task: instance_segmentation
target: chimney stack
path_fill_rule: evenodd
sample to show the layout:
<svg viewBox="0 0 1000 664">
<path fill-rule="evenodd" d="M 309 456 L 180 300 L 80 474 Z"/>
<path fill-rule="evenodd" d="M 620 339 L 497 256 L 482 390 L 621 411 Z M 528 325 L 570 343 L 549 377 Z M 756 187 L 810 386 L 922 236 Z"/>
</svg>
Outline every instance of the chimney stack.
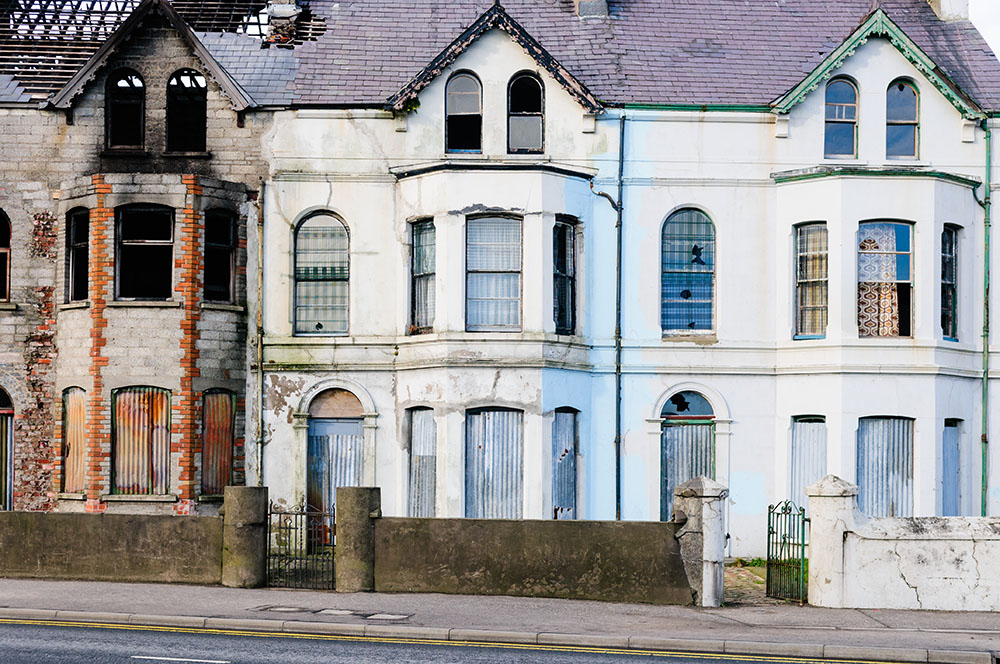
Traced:
<svg viewBox="0 0 1000 664">
<path fill-rule="evenodd" d="M 269 20 L 268 42 L 279 45 L 291 43 L 295 37 L 296 19 L 302 10 L 296 5 L 296 0 L 270 0 L 266 9 Z"/>
<path fill-rule="evenodd" d="M 608 7 L 607 0 L 573 0 L 577 15 L 582 18 L 599 18 L 608 16 Z"/>
<path fill-rule="evenodd" d="M 970 16 L 969 5 L 969 0 L 928 0 L 929 4 L 937 15 L 939 19 L 946 21 L 969 20 Z"/>
</svg>

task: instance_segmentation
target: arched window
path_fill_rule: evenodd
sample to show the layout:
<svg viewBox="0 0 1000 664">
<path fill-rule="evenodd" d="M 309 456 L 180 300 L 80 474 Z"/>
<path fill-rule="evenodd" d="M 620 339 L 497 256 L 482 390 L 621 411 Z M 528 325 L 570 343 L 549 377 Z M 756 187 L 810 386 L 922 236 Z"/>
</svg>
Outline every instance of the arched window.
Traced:
<svg viewBox="0 0 1000 664">
<path fill-rule="evenodd" d="M 329 389 L 318 394 L 310 403 L 308 415 L 307 474 L 307 501 L 310 509 L 323 512 L 332 512 L 335 505 L 337 487 L 361 486 L 363 474 L 363 407 L 359 399 L 351 392 L 341 389 Z M 331 515 L 324 518 L 324 527 L 315 531 L 324 533 L 322 538 L 313 540 L 310 544 L 331 544 L 330 536 L 333 519 Z"/>
<path fill-rule="evenodd" d="M 446 152 L 482 152 L 482 100 L 481 85 L 476 77 L 468 73 L 460 73 L 452 77 L 448 82 L 446 89 Z"/>
<path fill-rule="evenodd" d="M 662 242 L 661 326 L 664 333 L 686 333 L 713 330 L 715 243 L 715 228 L 709 217 L 697 209 L 682 209 L 670 215 L 662 229 Z"/>
<path fill-rule="evenodd" d="M 919 129 L 918 115 L 919 111 L 919 98 L 917 89 L 911 82 L 904 80 L 897 80 L 890 85 L 886 94 L 886 158 L 918 158 Z"/>
<path fill-rule="evenodd" d="M 236 216 L 228 210 L 214 209 L 206 212 L 205 223 L 204 290 L 204 300 L 216 302 L 234 302 L 234 289 L 236 234 Z"/>
<path fill-rule="evenodd" d="M 69 387 L 63 393 L 63 486 L 62 491 L 66 493 L 78 493 L 84 491 L 86 451 L 86 393 L 81 387 Z"/>
<path fill-rule="evenodd" d="M 170 476 L 169 470 L 171 427 L 171 392 L 165 389 L 153 387 L 128 387 L 112 391 L 112 445 L 113 493 L 133 495 L 165 495 L 169 494 Z"/>
<path fill-rule="evenodd" d="M 825 156 L 830 158 L 857 157 L 857 128 L 858 94 L 857 89 L 851 81 L 842 78 L 831 81 L 826 87 L 825 134 Z"/>
<path fill-rule="evenodd" d="M 85 208 L 77 208 L 67 213 L 66 238 L 66 300 L 70 302 L 87 300 L 88 296 L 89 274 L 89 211 Z"/>
<path fill-rule="evenodd" d="M 166 96 L 166 132 L 167 152 L 204 152 L 206 148 L 207 86 L 205 77 L 193 69 L 182 69 L 172 75 L 168 82 Z"/>
<path fill-rule="evenodd" d="M 682 391 L 671 396 L 661 410 L 662 425 L 661 442 L 661 521 L 671 521 L 673 517 L 674 490 L 681 484 L 691 479 L 703 476 L 715 479 L 715 434 L 714 411 L 708 400 L 698 392 Z"/>
<path fill-rule="evenodd" d="M 172 297 L 173 271 L 173 238 L 174 212 L 172 208 L 157 205 L 131 204 L 116 208 L 117 233 L 116 240 L 117 255 L 116 268 L 117 295 L 118 299 L 155 300 L 168 300 Z"/>
<path fill-rule="evenodd" d="M 9 217 L 0 209 L 0 301 L 7 302 L 10 298 L 10 261 L 11 236 L 12 230 Z"/>
<path fill-rule="evenodd" d="M 144 145 L 144 115 L 145 87 L 142 79 L 137 72 L 129 69 L 123 69 L 112 73 L 107 79 L 106 92 L 105 124 L 106 128 L 106 147 L 110 149 L 127 149 L 142 150 Z"/>
<path fill-rule="evenodd" d="M 235 439 L 235 394 L 227 390 L 211 389 L 203 393 L 202 424 L 201 495 L 222 495 L 225 487 L 231 483 L 232 475 L 233 450 Z"/>
<path fill-rule="evenodd" d="M 313 214 L 300 224 L 297 230 L 295 240 L 295 334 L 343 334 L 348 332 L 349 278 L 349 238 L 347 228 L 341 220 L 329 213 Z"/>
<path fill-rule="evenodd" d="M 508 90 L 508 153 L 523 153 L 542 152 L 544 144 L 544 113 L 543 86 L 540 80 L 533 74 L 526 73 L 515 75 L 511 80 Z"/>
<path fill-rule="evenodd" d="M 0 388 L 0 511 L 12 510 L 13 506 L 13 422 L 14 411 L 11 399 L 6 391 Z"/>
</svg>

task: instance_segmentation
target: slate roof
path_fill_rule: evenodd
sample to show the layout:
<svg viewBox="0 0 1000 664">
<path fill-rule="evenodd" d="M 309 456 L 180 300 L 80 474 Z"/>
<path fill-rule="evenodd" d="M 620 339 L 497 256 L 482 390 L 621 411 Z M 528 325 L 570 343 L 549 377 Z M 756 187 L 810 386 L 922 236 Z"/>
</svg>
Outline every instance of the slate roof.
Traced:
<svg viewBox="0 0 1000 664">
<path fill-rule="evenodd" d="M 609 0 L 609 18 L 581 19 L 575 15 L 573 0 L 503 0 L 503 8 L 563 66 L 599 99 L 607 104 L 767 105 L 795 86 L 860 25 L 877 5 L 967 93 L 985 109 L 1000 111 L 1000 63 L 970 22 L 940 22 L 925 0 Z M 219 24 L 194 25 L 198 38 L 259 105 L 311 105 L 382 106 L 491 6 L 492 0 L 302 0 L 317 18 L 325 20 L 326 31 L 314 41 L 305 41 L 292 49 L 262 48 L 259 38 L 219 30 Z M 5 60 L 0 63 L 0 101 L 24 101 L 27 85 Z M 174 1 L 183 16 L 199 3 Z M 0 20 L 6 5 L 27 0 L 0 0 Z M 0 52 L 11 46 L 0 30 Z M 12 74 L 21 85 L 9 84 Z M 92 0 L 70 0 L 84 5 Z"/>
</svg>

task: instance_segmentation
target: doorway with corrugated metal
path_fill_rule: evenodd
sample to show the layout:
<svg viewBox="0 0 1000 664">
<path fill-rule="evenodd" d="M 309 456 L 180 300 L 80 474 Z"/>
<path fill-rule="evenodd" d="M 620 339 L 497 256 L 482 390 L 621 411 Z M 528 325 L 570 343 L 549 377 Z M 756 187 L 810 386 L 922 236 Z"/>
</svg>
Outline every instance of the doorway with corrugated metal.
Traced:
<svg viewBox="0 0 1000 664">
<path fill-rule="evenodd" d="M 662 423 L 661 444 L 661 480 L 660 521 L 669 521 L 673 519 L 674 490 L 685 481 L 702 476 L 715 479 L 715 431 L 714 412 L 711 405 L 703 395 L 692 391 L 682 391 L 670 397 L 661 410 Z"/>
</svg>

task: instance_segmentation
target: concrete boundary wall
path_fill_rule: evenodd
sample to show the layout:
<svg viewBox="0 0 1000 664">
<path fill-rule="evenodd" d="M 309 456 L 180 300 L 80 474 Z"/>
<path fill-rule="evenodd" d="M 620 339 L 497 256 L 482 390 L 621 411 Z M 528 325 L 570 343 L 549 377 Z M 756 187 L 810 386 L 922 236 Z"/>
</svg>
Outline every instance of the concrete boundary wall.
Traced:
<svg viewBox="0 0 1000 664">
<path fill-rule="evenodd" d="M 1000 518 L 983 517 L 870 518 L 857 509 L 858 487 L 830 474 L 807 489 L 811 522 L 810 535 L 809 602 L 816 606 L 839 608 L 914 609 L 963 611 L 1000 611 L 1000 568 L 995 563 L 1000 557 Z"/>
</svg>

